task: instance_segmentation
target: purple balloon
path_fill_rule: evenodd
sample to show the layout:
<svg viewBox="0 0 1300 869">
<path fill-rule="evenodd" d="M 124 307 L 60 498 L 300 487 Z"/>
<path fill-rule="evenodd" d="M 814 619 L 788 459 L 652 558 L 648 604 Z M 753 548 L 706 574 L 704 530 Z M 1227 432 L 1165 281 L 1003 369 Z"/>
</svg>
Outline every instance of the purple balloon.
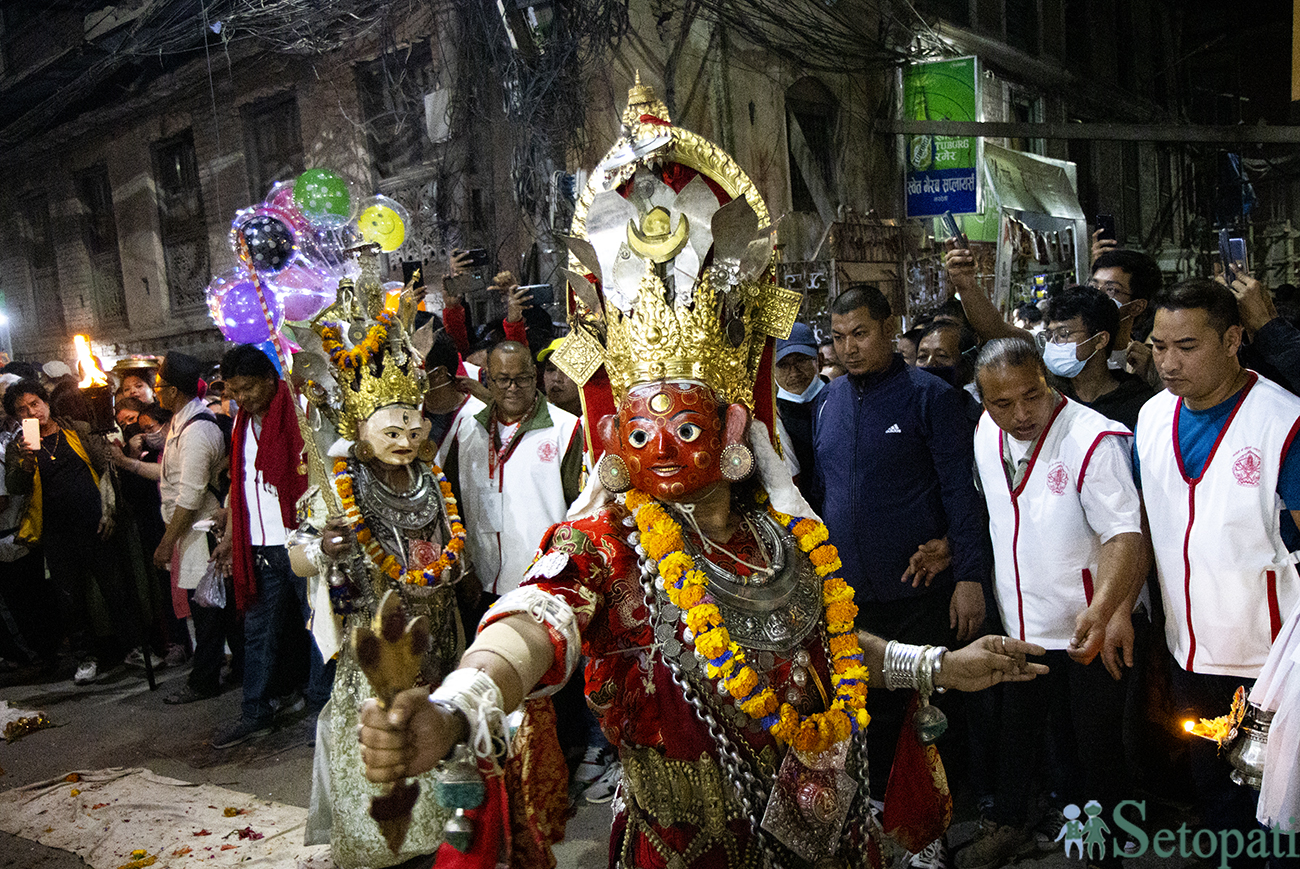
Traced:
<svg viewBox="0 0 1300 869">
<path fill-rule="evenodd" d="M 290 321 L 302 321 L 309 320 L 334 301 L 337 294 L 338 278 L 324 269 L 313 267 L 300 258 L 273 278 L 271 282 L 283 301 L 285 318 Z"/>
<path fill-rule="evenodd" d="M 271 323 L 269 327 L 259 296 L 258 286 L 252 280 L 244 279 L 227 287 L 217 303 L 217 325 L 228 340 L 238 343 L 257 344 L 271 339 L 279 330 L 284 320 L 284 305 L 276 292 L 264 284 L 262 293 L 271 315 Z"/>
</svg>

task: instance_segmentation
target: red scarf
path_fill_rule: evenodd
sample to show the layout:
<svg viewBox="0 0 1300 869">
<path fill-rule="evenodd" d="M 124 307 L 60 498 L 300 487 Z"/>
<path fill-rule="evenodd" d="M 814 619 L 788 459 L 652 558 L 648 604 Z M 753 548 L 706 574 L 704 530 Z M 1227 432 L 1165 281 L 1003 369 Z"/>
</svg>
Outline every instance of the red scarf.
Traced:
<svg viewBox="0 0 1300 869">
<path fill-rule="evenodd" d="M 302 457 L 304 445 L 291 393 L 287 384 L 281 379 L 267 412 L 261 418 L 262 431 L 271 433 L 272 437 L 259 439 L 255 467 L 265 480 L 276 488 L 284 528 L 296 528 L 296 504 L 308 487 L 308 479 Z M 245 496 L 244 449 L 251 421 L 251 415 L 242 406 L 236 416 L 231 445 L 231 485 L 229 503 L 231 517 L 233 580 L 237 609 L 243 612 L 256 593 L 248 507 Z"/>
</svg>

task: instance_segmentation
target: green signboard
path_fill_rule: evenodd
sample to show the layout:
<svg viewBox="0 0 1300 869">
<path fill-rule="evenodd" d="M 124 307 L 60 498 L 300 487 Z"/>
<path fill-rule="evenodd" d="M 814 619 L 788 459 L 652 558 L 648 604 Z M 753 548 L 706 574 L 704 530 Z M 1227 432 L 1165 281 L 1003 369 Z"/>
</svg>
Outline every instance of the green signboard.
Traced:
<svg viewBox="0 0 1300 869">
<path fill-rule="evenodd" d="M 978 165 L 978 140 L 974 137 L 913 135 L 908 137 L 906 184 L 907 213 L 909 217 L 937 216 L 949 210 L 956 214 L 971 213 L 977 210 L 979 178 Z M 911 64 L 903 70 L 903 113 L 907 120 L 925 120 L 978 121 L 978 64 L 974 56 L 951 60 L 933 61 Z"/>
</svg>

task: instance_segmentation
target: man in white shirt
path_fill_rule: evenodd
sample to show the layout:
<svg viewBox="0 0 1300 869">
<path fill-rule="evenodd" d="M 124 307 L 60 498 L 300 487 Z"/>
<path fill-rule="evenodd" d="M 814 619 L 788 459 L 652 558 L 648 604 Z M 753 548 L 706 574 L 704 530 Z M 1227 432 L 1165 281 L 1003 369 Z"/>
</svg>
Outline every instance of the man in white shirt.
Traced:
<svg viewBox="0 0 1300 869">
<path fill-rule="evenodd" d="M 170 573 L 175 586 L 188 592 L 197 637 L 191 671 L 184 688 L 164 699 L 169 704 L 183 704 L 218 695 L 220 688 L 220 673 L 227 641 L 235 655 L 234 672 L 242 671 L 243 635 L 237 617 L 232 587 L 222 610 L 195 605 L 192 596 L 206 570 L 211 556 L 207 532 L 193 528 L 199 520 L 212 520 L 220 508 L 219 497 L 227 456 L 224 433 L 198 393 L 202 364 L 191 356 L 173 351 L 167 354 L 159 370 L 154 393 L 162 407 L 173 413 L 164 445 L 159 484 L 162 517 L 167 527 L 152 559 L 156 568 Z"/>
<path fill-rule="evenodd" d="M 1028 825 L 1033 782 L 1047 740 L 1050 707 L 1053 727 L 1069 730 L 1077 753 L 1060 761 L 1077 774 L 1061 785 L 1079 790 L 1066 796 L 1079 804 L 1093 798 L 1111 807 L 1126 795 L 1121 731 L 1126 690 L 1124 668 L 1133 666 L 1132 610 L 1145 580 L 1149 556 L 1130 459 L 1131 433 L 1123 426 L 1049 388 L 1046 368 L 1034 345 L 1018 337 L 991 340 L 979 355 L 977 378 L 985 410 L 975 434 L 975 468 L 988 508 L 994 555 L 994 594 L 1007 635 L 1044 646 L 1050 672 L 1035 683 L 1004 686 L 997 782 L 994 803 L 975 841 L 956 856 L 959 869 L 989 869 L 1035 847 Z"/>
<path fill-rule="evenodd" d="M 307 474 L 301 458 L 303 444 L 290 391 L 269 358 L 254 345 L 239 345 L 227 353 L 221 366 L 228 393 L 239 405 L 231 446 L 231 484 L 226 531 L 213 557 L 230 567 L 237 607 L 245 612 L 245 662 L 241 718 L 216 733 L 212 747 L 223 749 L 270 732 L 275 709 L 271 700 L 289 686 L 276 684 L 283 679 L 281 646 L 284 639 L 310 643 L 311 671 L 305 695 L 309 709 L 318 710 L 329 697 L 333 669 L 326 667 L 317 648 L 304 631 L 295 631 L 293 637 L 282 637 L 282 608 L 296 606 L 304 626 L 311 615 L 305 580 L 292 571 L 286 545 L 288 530 L 296 526 L 296 504 L 307 488 Z"/>
<path fill-rule="evenodd" d="M 458 496 L 468 536 L 466 551 L 489 601 L 519 586 L 546 529 L 562 520 L 580 491 L 583 456 L 583 435 L 579 418 L 549 403 L 537 389 L 535 365 L 527 346 L 508 341 L 495 346 L 488 357 L 488 382 L 493 401 L 473 415 L 462 409 L 436 456 Z"/>
</svg>

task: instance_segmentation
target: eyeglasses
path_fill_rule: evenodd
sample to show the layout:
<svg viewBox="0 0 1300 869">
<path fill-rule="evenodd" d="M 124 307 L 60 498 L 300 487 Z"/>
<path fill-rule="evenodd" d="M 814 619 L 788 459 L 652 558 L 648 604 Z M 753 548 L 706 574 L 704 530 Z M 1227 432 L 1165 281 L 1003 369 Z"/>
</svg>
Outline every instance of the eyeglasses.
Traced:
<svg viewBox="0 0 1300 869">
<path fill-rule="evenodd" d="M 1040 347 L 1044 346 L 1049 343 L 1057 344 L 1061 344 L 1069 342 L 1071 336 L 1078 334 L 1087 335 L 1087 329 L 1075 329 L 1063 326 L 1054 330 L 1046 329 L 1039 332 L 1035 336 Z"/>
<path fill-rule="evenodd" d="M 1132 299 L 1132 293 L 1122 285 L 1115 282 L 1107 281 L 1089 281 L 1087 286 L 1098 290 L 1104 293 L 1111 298 L 1126 301 Z"/>
<path fill-rule="evenodd" d="M 526 389 L 535 385 L 536 380 L 535 375 L 529 374 L 512 378 L 504 376 L 497 376 L 489 378 L 494 386 L 502 390 L 506 390 L 513 386 L 518 389 Z"/>
</svg>

